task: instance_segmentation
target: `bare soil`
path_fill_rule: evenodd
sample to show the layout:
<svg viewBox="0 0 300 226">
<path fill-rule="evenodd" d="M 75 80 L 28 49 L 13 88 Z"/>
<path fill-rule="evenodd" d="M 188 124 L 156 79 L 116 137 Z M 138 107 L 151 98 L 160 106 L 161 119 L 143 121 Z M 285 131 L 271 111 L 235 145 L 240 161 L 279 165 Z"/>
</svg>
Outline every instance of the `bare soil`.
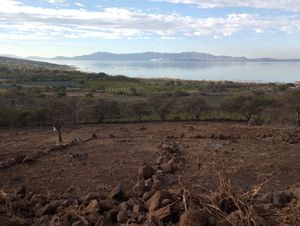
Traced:
<svg viewBox="0 0 300 226">
<path fill-rule="evenodd" d="M 213 168 L 220 170 L 231 180 L 232 185 L 247 189 L 267 179 L 269 180 L 263 190 L 272 191 L 287 189 L 300 181 L 300 129 L 293 127 L 269 126 L 256 127 L 235 123 L 167 123 L 110 124 L 88 125 L 64 128 L 63 134 L 64 142 L 68 143 L 75 139 L 85 140 L 95 133 L 97 138 L 70 147 L 60 151 L 53 152 L 42 156 L 32 163 L 20 164 L 0 170 L 0 189 L 6 191 L 12 190 L 24 185 L 31 191 L 41 193 L 53 193 L 62 192 L 73 186 L 78 196 L 92 192 L 101 192 L 107 194 L 116 184 L 123 183 L 129 187 L 135 185 L 138 169 L 143 163 L 153 165 L 156 160 L 157 145 L 163 140 L 170 140 L 178 143 L 186 162 L 178 174 L 186 178 L 191 177 L 197 168 L 197 161 L 211 151 L 215 153 L 205 164 L 200 176 L 194 183 L 213 188 L 217 180 L 213 174 Z M 0 130 L 0 162 L 23 154 L 30 155 L 57 145 L 57 134 L 49 127 L 36 128 Z"/>
</svg>

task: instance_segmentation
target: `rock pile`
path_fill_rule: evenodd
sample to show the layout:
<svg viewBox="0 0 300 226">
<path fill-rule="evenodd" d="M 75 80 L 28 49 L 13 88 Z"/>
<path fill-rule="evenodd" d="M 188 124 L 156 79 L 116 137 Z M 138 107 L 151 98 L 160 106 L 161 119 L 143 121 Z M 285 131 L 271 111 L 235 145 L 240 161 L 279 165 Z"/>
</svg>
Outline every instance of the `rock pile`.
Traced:
<svg viewBox="0 0 300 226">
<path fill-rule="evenodd" d="M 0 162 L 0 170 L 10 168 L 17 165 L 18 164 L 31 164 L 35 163 L 38 159 L 44 156 L 51 154 L 52 152 L 56 152 L 63 151 L 70 148 L 90 141 L 97 138 L 97 135 L 93 133 L 89 138 L 83 140 L 77 139 L 72 140 L 70 143 L 62 144 L 57 145 L 46 149 L 45 150 L 41 150 L 34 153 L 25 155 L 26 154 L 21 154 L 14 158 L 10 158 L 4 161 Z"/>
<path fill-rule="evenodd" d="M 121 183 L 112 189 L 108 195 L 104 195 L 97 193 L 92 193 L 79 197 L 74 194 L 73 189 L 69 189 L 61 194 L 49 195 L 32 193 L 23 186 L 18 189 L 12 194 L 5 194 L 3 199 L 0 198 L 0 225 L 29 226 L 101 226 L 124 225 L 136 226 L 140 225 L 151 226 L 177 225 L 182 226 L 220 226 L 241 225 L 245 226 L 256 225 L 295 225 L 299 222 L 300 204 L 299 200 L 300 190 L 295 192 L 285 191 L 266 194 L 254 194 L 249 200 L 248 193 L 236 198 L 228 187 L 222 188 L 219 192 L 200 195 L 190 192 L 188 197 L 184 195 L 186 187 L 178 182 L 177 175 L 184 161 L 177 143 L 161 143 L 158 147 L 156 163 L 152 166 L 145 164 L 139 168 L 137 181 L 132 189 L 126 189 Z M 288 224 L 287 218 L 282 219 L 282 211 L 288 219 L 293 219 L 294 224 Z"/>
</svg>

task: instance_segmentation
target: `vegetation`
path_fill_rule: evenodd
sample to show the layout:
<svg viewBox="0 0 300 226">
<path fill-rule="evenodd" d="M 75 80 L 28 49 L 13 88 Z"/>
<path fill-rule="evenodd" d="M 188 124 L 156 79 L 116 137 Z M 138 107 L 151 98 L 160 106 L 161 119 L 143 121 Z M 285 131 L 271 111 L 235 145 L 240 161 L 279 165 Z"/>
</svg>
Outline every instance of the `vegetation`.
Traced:
<svg viewBox="0 0 300 226">
<path fill-rule="evenodd" d="M 89 123 L 127 121 L 180 120 L 232 120 L 249 121 L 258 120 L 267 123 L 297 123 L 300 127 L 300 90 L 295 83 L 284 84 L 238 83 L 223 81 L 191 81 L 164 79 L 144 79 L 130 78 L 123 76 L 110 76 L 104 73 L 84 73 L 65 66 L 18 60 L 12 60 L 8 58 L 0 58 L 0 126 L 4 127 L 13 126 L 27 126 L 56 125 L 57 130 L 65 123 Z"/>
</svg>

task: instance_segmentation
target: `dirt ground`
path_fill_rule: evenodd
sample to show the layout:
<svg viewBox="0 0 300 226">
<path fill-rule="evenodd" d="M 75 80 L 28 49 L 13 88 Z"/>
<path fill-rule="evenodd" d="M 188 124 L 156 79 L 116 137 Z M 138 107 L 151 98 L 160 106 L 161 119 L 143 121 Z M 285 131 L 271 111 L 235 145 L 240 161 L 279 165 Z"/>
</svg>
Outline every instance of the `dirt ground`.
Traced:
<svg viewBox="0 0 300 226">
<path fill-rule="evenodd" d="M 22 185 L 35 192 L 49 193 L 62 192 L 73 186 L 78 194 L 85 194 L 92 191 L 106 193 L 117 184 L 122 182 L 129 186 L 133 186 L 136 180 L 138 168 L 144 163 L 154 164 L 158 144 L 163 140 L 177 141 L 186 161 L 179 173 L 184 178 L 190 178 L 196 170 L 198 161 L 209 152 L 214 152 L 205 163 L 198 178 L 194 183 L 204 186 L 213 188 L 215 183 L 214 168 L 223 172 L 231 181 L 233 185 L 246 189 L 267 179 L 269 180 L 264 189 L 272 191 L 284 189 L 300 182 L 300 130 L 294 127 L 265 126 L 256 127 L 235 123 L 167 123 L 113 124 L 109 125 L 105 124 L 77 126 L 72 128 L 65 128 L 63 132 L 64 142 L 69 142 L 75 139 L 87 139 L 95 132 L 97 138 L 71 147 L 64 150 L 50 153 L 41 157 L 35 162 L 28 164 L 18 164 L 9 168 L 0 170 L 0 189 L 7 191 L 14 189 Z M 45 128 L 36 128 L 0 130 L 0 163 L 21 154 L 29 155 L 56 145 L 57 136 L 51 127 Z"/>
</svg>

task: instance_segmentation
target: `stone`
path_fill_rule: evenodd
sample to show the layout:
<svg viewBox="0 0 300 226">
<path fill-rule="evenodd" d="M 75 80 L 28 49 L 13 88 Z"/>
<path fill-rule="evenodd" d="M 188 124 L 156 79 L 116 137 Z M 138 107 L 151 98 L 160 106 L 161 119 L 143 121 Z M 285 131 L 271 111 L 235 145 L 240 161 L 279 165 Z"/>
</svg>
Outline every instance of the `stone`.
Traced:
<svg viewBox="0 0 300 226">
<path fill-rule="evenodd" d="M 100 212 L 108 211 L 112 209 L 115 209 L 117 206 L 111 201 L 113 200 L 105 199 L 107 200 L 103 200 L 99 201 L 99 204 Z"/>
<path fill-rule="evenodd" d="M 30 164 L 34 162 L 35 160 L 33 157 L 27 156 L 23 159 L 23 163 L 28 164 Z"/>
<path fill-rule="evenodd" d="M 14 158 L 10 158 L 6 160 L 7 164 L 10 166 L 15 166 L 16 164 L 16 162 Z"/>
<path fill-rule="evenodd" d="M 92 133 L 91 137 L 95 139 L 99 137 L 97 136 L 96 133 Z"/>
<path fill-rule="evenodd" d="M 75 222 L 70 226 L 89 226 L 89 224 L 84 222 L 81 220 Z"/>
<path fill-rule="evenodd" d="M 264 204 L 271 203 L 272 203 L 273 198 L 273 194 L 271 193 L 262 193 L 264 194 L 260 194 L 255 198 L 255 202 L 258 203 Z"/>
<path fill-rule="evenodd" d="M 135 198 L 133 197 L 129 199 L 128 199 L 127 203 L 132 207 L 135 205 L 142 205 L 143 204 L 143 200 L 142 202 L 139 198 Z"/>
<path fill-rule="evenodd" d="M 152 197 L 156 191 L 154 190 L 152 190 L 144 193 L 142 198 L 143 198 L 144 201 L 146 201 Z"/>
<path fill-rule="evenodd" d="M 156 179 L 162 180 L 163 180 L 164 176 L 164 171 L 163 170 L 159 170 L 159 168 L 156 172 L 156 175 L 154 175 L 158 178 Z M 154 177 L 153 175 L 153 179 L 155 179 Z"/>
<path fill-rule="evenodd" d="M 117 220 L 118 210 L 114 209 L 111 210 L 107 212 L 107 218 L 111 221 L 109 222 L 117 223 Z"/>
<path fill-rule="evenodd" d="M 167 207 L 163 207 L 153 212 L 149 212 L 148 216 L 149 218 L 153 218 L 157 220 L 159 222 L 166 222 L 172 220 L 172 207 L 170 206 L 165 206 Z"/>
<path fill-rule="evenodd" d="M 144 183 L 146 187 L 152 187 L 154 183 L 153 179 L 152 181 L 152 176 L 151 178 L 145 180 Z"/>
<path fill-rule="evenodd" d="M 143 166 L 139 168 L 138 174 L 140 178 L 147 179 L 151 178 L 154 173 L 154 169 L 152 167 L 148 166 Z"/>
<path fill-rule="evenodd" d="M 117 186 L 110 192 L 109 197 L 119 201 L 123 201 L 125 197 L 125 192 L 124 185 L 121 184 Z"/>
<path fill-rule="evenodd" d="M 235 211 L 230 213 L 227 217 L 228 220 L 234 225 L 243 225 L 243 220 L 242 222 L 241 216 L 243 216 L 243 214 L 241 210 L 237 210 Z"/>
<path fill-rule="evenodd" d="M 267 222 L 263 217 L 259 216 L 256 216 L 254 217 L 255 225 L 260 226 L 268 226 L 269 224 Z"/>
<path fill-rule="evenodd" d="M 38 225 L 46 225 L 51 221 L 52 217 L 53 216 L 47 215 L 45 215 L 40 217 L 34 222 Z"/>
<path fill-rule="evenodd" d="M 208 225 L 208 219 L 202 211 L 197 209 L 192 209 L 184 212 L 180 217 L 179 226 L 203 226 Z"/>
<path fill-rule="evenodd" d="M 133 190 L 134 193 L 139 197 L 140 197 L 144 194 L 146 190 L 146 186 L 141 182 L 138 182 L 138 183 L 134 185 Z"/>
<path fill-rule="evenodd" d="M 147 210 L 144 206 L 140 205 L 134 205 L 133 208 L 133 212 L 136 213 L 142 213 L 147 211 Z"/>
<path fill-rule="evenodd" d="M 128 219 L 129 217 L 127 211 L 123 210 L 122 210 L 118 213 L 117 217 L 117 221 L 120 223 L 125 223 Z"/>
<path fill-rule="evenodd" d="M 157 191 L 147 202 L 148 207 L 149 211 L 154 211 L 158 209 L 160 205 L 161 198 L 160 195 L 160 191 Z"/>
<path fill-rule="evenodd" d="M 82 161 L 87 159 L 88 158 L 88 154 L 87 153 L 79 152 L 77 153 L 73 153 L 69 155 L 69 160 L 71 161 L 75 160 Z"/>
<path fill-rule="evenodd" d="M 80 201 L 83 202 L 88 201 L 88 202 L 93 199 L 98 199 L 102 198 L 99 193 L 93 192 L 91 192 L 86 195 L 80 198 Z"/>
<path fill-rule="evenodd" d="M 122 210 L 128 211 L 127 210 L 131 209 L 131 207 L 127 202 L 123 202 L 119 204 L 119 208 Z"/>
<path fill-rule="evenodd" d="M 113 225 L 110 220 L 106 217 L 101 217 L 95 225 L 96 226 L 113 226 Z"/>
<path fill-rule="evenodd" d="M 94 199 L 90 201 L 88 206 L 84 209 L 84 213 L 89 214 L 87 213 L 98 212 L 100 207 L 98 201 L 95 199 Z"/>
<path fill-rule="evenodd" d="M 173 199 L 172 194 L 167 191 L 163 190 L 159 191 L 156 191 L 155 193 L 147 202 L 148 207 L 149 211 L 154 211 L 158 209 L 161 205 L 161 201 L 165 199 Z"/>
<path fill-rule="evenodd" d="M 273 205 L 279 207 L 285 206 L 286 205 L 292 201 L 292 199 L 296 198 L 294 194 L 290 191 L 289 190 L 285 191 L 275 192 L 273 194 Z"/>
<path fill-rule="evenodd" d="M 15 161 L 18 165 L 19 164 L 23 163 L 24 158 L 25 160 L 26 155 L 20 155 L 16 157 L 15 156 Z"/>
<path fill-rule="evenodd" d="M 172 203 L 173 201 L 170 199 L 163 199 L 161 203 L 161 206 L 166 206 Z"/>
<path fill-rule="evenodd" d="M 98 213 L 99 212 L 91 212 L 87 215 L 86 216 L 89 223 L 90 224 L 94 225 L 95 224 L 99 221 L 100 217 Z"/>
<path fill-rule="evenodd" d="M 45 206 L 36 210 L 35 215 L 38 217 L 42 217 L 44 215 L 53 215 L 55 212 L 55 208 L 51 205 L 49 204 Z"/>
<path fill-rule="evenodd" d="M 20 195 L 24 197 L 26 193 L 27 188 L 23 185 L 22 185 L 17 189 L 16 194 L 19 195 Z"/>
<path fill-rule="evenodd" d="M 174 167 L 172 163 L 168 162 L 166 163 L 164 163 L 160 165 L 160 167 L 163 171 L 165 173 L 170 174 L 174 172 Z"/>
<path fill-rule="evenodd" d="M 272 208 L 274 208 L 273 204 L 255 204 L 257 205 L 252 205 L 251 207 L 251 211 L 256 215 L 265 215 L 269 213 L 270 211 L 271 213 Z"/>
</svg>

